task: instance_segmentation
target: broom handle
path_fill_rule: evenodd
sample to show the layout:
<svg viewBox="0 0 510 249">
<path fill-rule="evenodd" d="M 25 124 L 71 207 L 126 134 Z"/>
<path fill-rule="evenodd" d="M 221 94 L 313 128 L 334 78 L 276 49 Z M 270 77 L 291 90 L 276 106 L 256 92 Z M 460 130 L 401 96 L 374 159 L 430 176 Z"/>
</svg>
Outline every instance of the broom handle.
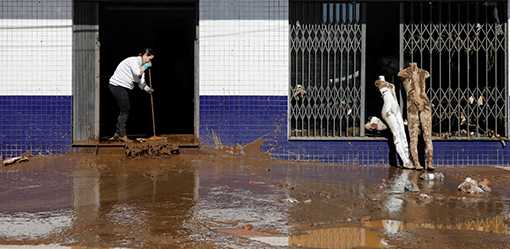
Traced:
<svg viewBox="0 0 510 249">
<path fill-rule="evenodd" d="M 156 136 L 155 119 L 154 106 L 153 95 L 151 92 L 150 97 L 151 103 L 152 119 L 153 131 L 153 135 Z M 153 88 L 152 87 L 152 81 L 151 74 L 151 70 L 149 67 L 148 72 L 149 70 L 149 87 Z"/>
</svg>

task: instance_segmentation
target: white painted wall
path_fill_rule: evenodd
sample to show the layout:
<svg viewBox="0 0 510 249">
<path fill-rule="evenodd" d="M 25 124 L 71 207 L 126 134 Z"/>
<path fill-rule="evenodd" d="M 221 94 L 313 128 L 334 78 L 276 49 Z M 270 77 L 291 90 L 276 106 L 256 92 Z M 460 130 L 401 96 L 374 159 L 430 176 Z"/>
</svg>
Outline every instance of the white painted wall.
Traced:
<svg viewBox="0 0 510 249">
<path fill-rule="evenodd" d="M 199 37 L 200 49 L 200 71 L 199 75 L 200 83 L 200 95 L 237 95 L 260 96 L 286 96 L 288 92 L 289 67 L 288 10 L 288 0 L 268 0 L 264 1 L 242 0 L 200 0 L 200 9 Z"/>
<path fill-rule="evenodd" d="M 1 57 L 0 70 L 0 95 L 37 95 L 68 96 L 72 95 L 72 0 L 52 0 L 38 1 L 16 0 L 3 0 L 0 12 L 0 53 Z"/>
</svg>

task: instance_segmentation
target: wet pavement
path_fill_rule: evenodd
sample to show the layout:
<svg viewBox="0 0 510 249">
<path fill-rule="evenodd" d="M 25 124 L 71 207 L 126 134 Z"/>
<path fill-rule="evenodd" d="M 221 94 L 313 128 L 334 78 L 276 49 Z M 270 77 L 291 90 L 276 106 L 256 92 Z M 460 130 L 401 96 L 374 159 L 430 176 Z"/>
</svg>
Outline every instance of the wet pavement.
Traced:
<svg viewBox="0 0 510 249">
<path fill-rule="evenodd" d="M 269 160 L 267 156 L 245 147 L 243 153 L 234 153 L 227 149 L 221 151 L 189 149 L 168 158 L 150 159 L 127 159 L 121 153 L 75 154 L 32 158 L 27 162 L 0 168 L 0 248 L 343 248 L 510 248 L 510 170 L 493 167 L 450 167 L 437 169 L 445 175 L 444 181 L 426 181 L 419 179 L 420 172 L 403 170 L 385 166 L 367 167 Z M 492 193 L 472 195 L 459 192 L 456 187 L 468 176 L 477 179 L 488 178 L 491 183 Z"/>
</svg>

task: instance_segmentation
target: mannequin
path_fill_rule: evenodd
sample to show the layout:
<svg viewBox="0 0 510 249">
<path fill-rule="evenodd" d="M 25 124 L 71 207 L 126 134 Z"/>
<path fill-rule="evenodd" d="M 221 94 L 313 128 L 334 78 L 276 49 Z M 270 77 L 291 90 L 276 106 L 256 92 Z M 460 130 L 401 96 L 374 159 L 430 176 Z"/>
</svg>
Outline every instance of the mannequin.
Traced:
<svg viewBox="0 0 510 249">
<path fill-rule="evenodd" d="M 416 169 L 423 169 L 419 162 L 417 146 L 418 146 L 418 136 L 420 132 L 420 124 L 423 136 L 425 142 L 426 162 L 425 168 L 429 170 L 433 170 L 435 169 L 432 164 L 433 158 L 433 148 L 431 136 L 432 130 L 431 105 L 426 93 L 426 79 L 431 75 L 425 70 L 418 68 L 416 63 L 409 63 L 408 67 L 401 70 L 397 75 L 402 78 L 404 87 L 407 94 L 407 110 L 408 126 L 410 137 L 410 146 L 411 156 Z"/>
<path fill-rule="evenodd" d="M 402 115 L 396 96 L 395 92 L 395 88 L 393 84 L 386 82 L 384 76 L 379 76 L 379 79 L 375 81 L 375 85 L 379 90 L 381 92 L 384 103 L 383 107 L 381 111 L 381 115 L 385 121 L 388 125 L 393 135 L 393 138 L 396 150 L 400 157 L 403 163 L 403 167 L 409 169 L 413 169 L 415 168 L 409 157 L 409 152 Z"/>
</svg>

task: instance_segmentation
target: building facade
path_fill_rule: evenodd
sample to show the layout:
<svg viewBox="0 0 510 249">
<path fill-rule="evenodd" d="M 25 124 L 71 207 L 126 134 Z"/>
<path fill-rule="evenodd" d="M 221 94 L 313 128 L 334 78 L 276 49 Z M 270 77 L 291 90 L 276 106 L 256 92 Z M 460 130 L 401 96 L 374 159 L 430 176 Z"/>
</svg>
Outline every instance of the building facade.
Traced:
<svg viewBox="0 0 510 249">
<path fill-rule="evenodd" d="M 4 53 L 0 93 L 0 154 L 10 156 L 29 151 L 36 153 L 59 153 L 68 151 L 75 145 L 94 143 L 112 133 L 115 107 L 105 86 L 117 63 L 124 57 L 136 54 L 135 48 L 150 46 L 157 50 L 152 77 L 156 88 L 157 126 L 161 134 L 194 134 L 204 146 L 220 143 L 227 145 L 246 144 L 261 138 L 262 149 L 278 159 L 309 160 L 366 165 L 394 163 L 396 159 L 388 133 L 371 133 L 363 128 L 369 116 L 379 116 L 382 101 L 372 82 L 381 74 L 399 86 L 398 69 L 413 61 L 431 73 L 428 92 L 433 107 L 434 159 L 437 165 L 482 165 L 510 163 L 510 149 L 506 148 L 508 133 L 508 19 L 506 2 L 452 1 L 408 2 L 389 1 L 203 0 L 172 0 L 130 1 L 76 0 L 21 1 L 3 0 L 0 13 L 0 48 Z M 133 111 L 129 134 L 148 135 L 151 130 L 146 104 L 137 104 Z M 147 97 L 138 92 L 132 97 L 136 103 L 146 103 Z"/>
</svg>

